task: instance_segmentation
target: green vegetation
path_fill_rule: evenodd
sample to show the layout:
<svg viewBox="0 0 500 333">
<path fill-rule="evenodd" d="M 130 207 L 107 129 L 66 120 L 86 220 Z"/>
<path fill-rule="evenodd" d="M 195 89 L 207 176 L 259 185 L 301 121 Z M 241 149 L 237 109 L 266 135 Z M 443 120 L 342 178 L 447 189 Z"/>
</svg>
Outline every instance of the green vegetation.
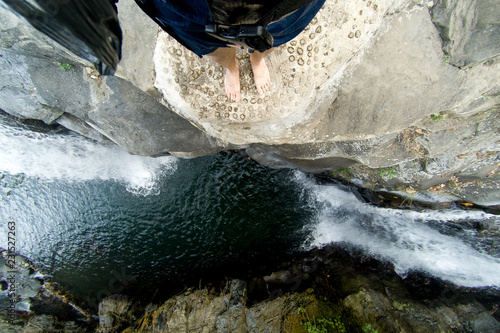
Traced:
<svg viewBox="0 0 500 333">
<path fill-rule="evenodd" d="M 397 175 L 397 171 L 395 170 L 395 166 L 388 168 L 384 168 L 378 169 L 381 177 L 387 176 L 388 179 L 392 179 L 393 177 Z"/>
<path fill-rule="evenodd" d="M 310 301 L 310 296 L 306 294 L 302 294 L 298 295 L 298 300 L 300 304 L 303 304 Z"/>
<path fill-rule="evenodd" d="M 342 333 L 346 333 L 347 330 L 339 315 L 333 321 L 329 319 L 325 318 L 321 318 L 315 321 L 317 323 L 313 323 L 309 322 L 304 323 L 306 329 L 308 333 L 325 333 L 329 332 L 329 328 L 337 332 Z"/>
<path fill-rule="evenodd" d="M 430 115 L 431 119 L 431 120 L 436 121 L 440 120 L 444 120 L 445 118 L 445 116 L 441 114 L 439 113 L 441 112 L 437 112 Z"/>
<path fill-rule="evenodd" d="M 304 324 L 308 333 L 327 333 L 327 329 L 323 327 L 321 327 L 321 328 L 309 322 L 307 322 Z"/>
<path fill-rule="evenodd" d="M 306 311 L 306 307 L 309 302 L 309 295 L 305 294 L 299 294 L 297 298 L 298 303 L 297 312 L 299 315 L 305 312 Z"/>
<path fill-rule="evenodd" d="M 401 311 L 411 310 L 412 309 L 408 303 L 401 303 L 395 300 L 393 300 L 392 303 L 392 305 L 396 310 Z"/>
<path fill-rule="evenodd" d="M 347 168 L 340 168 L 342 169 L 338 169 L 331 171 L 331 175 L 334 177 L 342 177 L 347 178 L 352 176 L 352 172 Z"/>
<path fill-rule="evenodd" d="M 414 202 L 414 195 L 409 195 L 411 196 L 405 197 L 404 196 L 400 206 L 402 206 L 406 204 L 407 205 L 412 206 Z"/>
<path fill-rule="evenodd" d="M 456 190 L 460 189 L 464 185 L 456 176 L 452 176 L 448 182 L 452 189 Z"/>
<path fill-rule="evenodd" d="M 378 330 L 374 329 L 370 323 L 368 323 L 364 325 L 363 328 L 362 327 L 364 333 L 378 333 Z"/>
<path fill-rule="evenodd" d="M 58 64 L 62 70 L 66 71 L 70 71 L 74 72 L 75 70 L 73 65 L 72 64 L 64 63 L 58 63 Z"/>
<path fill-rule="evenodd" d="M 450 58 L 450 55 L 447 55 L 447 54 L 443 56 L 443 64 L 448 64 L 450 60 L 451 56 Z"/>
</svg>

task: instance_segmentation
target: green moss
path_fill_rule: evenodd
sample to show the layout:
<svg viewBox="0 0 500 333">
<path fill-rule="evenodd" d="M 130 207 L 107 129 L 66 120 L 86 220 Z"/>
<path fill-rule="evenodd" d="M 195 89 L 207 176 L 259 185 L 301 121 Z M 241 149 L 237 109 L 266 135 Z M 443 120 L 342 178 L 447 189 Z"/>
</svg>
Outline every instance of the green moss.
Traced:
<svg viewBox="0 0 500 333">
<path fill-rule="evenodd" d="M 412 309 L 409 304 L 405 303 L 401 303 L 395 300 L 392 301 L 392 305 L 396 310 L 401 311 L 403 311 L 412 310 Z"/>
<path fill-rule="evenodd" d="M 331 176 L 336 177 L 347 178 L 352 177 L 352 171 L 348 168 L 340 168 L 342 169 L 338 169 L 331 171 Z"/>
<path fill-rule="evenodd" d="M 378 333 L 378 330 L 374 329 L 370 323 L 368 323 L 364 325 L 363 328 L 362 327 L 364 333 Z"/>
<path fill-rule="evenodd" d="M 431 120 L 435 121 L 442 120 L 443 120 L 447 117 L 439 112 L 437 112 L 430 115 Z"/>
<path fill-rule="evenodd" d="M 314 323 L 309 322 L 305 322 L 304 325 L 308 333 L 326 333 L 332 331 L 342 333 L 346 333 L 347 331 L 346 327 L 343 322 L 341 317 L 337 316 L 336 318 L 332 320 L 327 318 L 321 318 L 317 319 Z"/>
<path fill-rule="evenodd" d="M 72 64 L 64 63 L 58 63 L 58 64 L 62 70 L 66 71 L 70 71 L 74 72 L 75 70 L 73 65 Z"/>
<path fill-rule="evenodd" d="M 392 179 L 393 177 L 397 175 L 397 171 L 395 170 L 395 166 L 388 168 L 382 168 L 378 169 L 379 173 L 381 177 L 387 176 L 388 179 Z"/>
<path fill-rule="evenodd" d="M 320 296 L 310 292 L 298 293 L 291 293 L 286 299 L 288 303 L 284 308 L 283 317 L 283 332 L 298 333 L 357 332 L 361 332 L 361 326 L 352 316 L 342 303 L 340 298 L 337 299 L 333 291 L 321 290 Z M 324 294 L 331 295 L 325 299 Z"/>
</svg>

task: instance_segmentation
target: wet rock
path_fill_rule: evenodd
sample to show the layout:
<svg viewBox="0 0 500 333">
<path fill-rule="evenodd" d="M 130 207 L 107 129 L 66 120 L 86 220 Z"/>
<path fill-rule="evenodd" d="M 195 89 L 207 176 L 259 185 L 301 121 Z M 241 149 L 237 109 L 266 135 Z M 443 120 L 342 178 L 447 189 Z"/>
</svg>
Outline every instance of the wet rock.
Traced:
<svg viewBox="0 0 500 333">
<path fill-rule="evenodd" d="M 284 302 L 283 298 L 278 298 L 267 302 L 263 302 L 249 308 L 246 314 L 246 331 L 254 333 L 261 332 L 280 332 L 282 327 L 283 306 Z"/>
<path fill-rule="evenodd" d="M 283 290 L 281 295 L 272 296 L 272 290 L 268 289 L 268 298 L 256 302 L 248 297 L 248 281 L 240 279 L 222 280 L 219 288 L 208 286 L 188 289 L 158 304 L 135 304 L 126 296 L 114 295 L 102 300 L 99 306 L 99 326 L 96 332 L 276 332 L 334 331 L 357 332 L 361 331 L 398 332 L 440 332 L 444 331 L 465 332 L 497 332 L 500 328 L 497 311 L 499 297 L 498 290 L 461 288 L 413 271 L 404 279 L 397 275 L 391 265 L 341 248 L 335 244 L 305 253 L 299 253 L 277 266 L 275 271 L 263 272 L 269 268 L 256 269 L 262 274 L 248 278 L 277 283 L 285 282 L 285 278 L 296 278 L 298 283 Z M 0 329 L 4 332 L 93 332 L 92 326 L 54 314 L 38 314 L 23 312 L 16 317 L 15 323 L 0 317 Z"/>
<path fill-rule="evenodd" d="M 186 331 L 190 329 L 196 332 L 208 332 L 215 331 L 215 326 L 223 327 L 232 326 L 234 315 L 238 316 L 235 307 L 228 313 L 229 308 L 228 303 L 230 299 L 230 295 L 220 295 L 214 296 L 206 289 L 201 290 L 187 291 L 181 295 L 176 296 L 170 299 L 156 310 L 148 312 L 145 315 L 140 321 L 140 327 L 136 332 L 147 332 L 172 330 L 177 332 Z M 222 314 L 226 314 L 218 320 L 218 316 Z"/>
<path fill-rule="evenodd" d="M 461 288 L 439 280 L 414 272 L 404 279 L 397 275 L 391 265 L 368 257 L 349 252 L 335 245 L 330 245 L 325 248 L 299 254 L 279 265 L 280 269 L 250 278 L 250 282 L 256 279 L 277 283 L 303 269 L 305 265 L 316 268 L 308 272 L 312 278 L 300 280 L 298 285 L 283 291 L 282 295 L 274 295 L 268 286 L 268 298 L 256 302 L 248 297 L 247 286 L 254 284 L 237 279 L 225 281 L 219 289 L 212 287 L 192 288 L 167 300 L 158 307 L 153 307 L 143 313 L 142 317 L 128 328 L 126 332 L 185 332 L 292 332 L 325 331 L 358 332 L 364 331 L 395 332 L 495 332 L 500 328 L 500 322 L 494 316 L 499 297 L 498 291 Z"/>
<path fill-rule="evenodd" d="M 126 315 L 129 310 L 131 303 L 126 296 L 118 295 L 113 295 L 103 299 L 99 304 L 98 310 L 100 331 L 103 332 L 111 332 L 116 331 L 129 319 Z"/>
<path fill-rule="evenodd" d="M 392 300 L 385 295 L 371 290 L 363 290 L 351 295 L 344 299 L 343 304 L 352 311 L 354 317 L 361 323 L 372 323 L 373 327 L 385 332 L 423 331 L 432 332 L 439 332 L 451 329 L 461 332 L 465 332 L 469 330 L 474 332 L 495 331 L 500 328 L 500 323 L 496 320 L 479 304 L 475 302 L 464 305 L 459 305 L 448 307 L 442 306 L 435 309 L 426 307 L 417 302 L 405 300 L 405 301 Z M 471 310 L 468 313 L 466 309 Z"/>
<path fill-rule="evenodd" d="M 15 311 L 29 311 L 32 303 L 31 299 L 37 296 L 41 291 L 43 283 L 43 276 L 38 274 L 31 268 L 29 263 L 26 258 L 2 250 L 2 256 L 0 256 L 0 280 L 1 284 L 0 299 L 0 306 L 4 309 L 12 309 L 14 314 Z M 1 316 L 9 317 L 3 310 Z"/>
<path fill-rule="evenodd" d="M 391 309 L 391 303 L 385 296 L 378 292 L 371 290 L 366 291 L 364 288 L 362 290 L 345 298 L 343 304 L 352 311 L 359 322 L 365 322 L 370 323 L 380 321 L 377 325 L 383 331 L 389 331 L 394 332 L 401 331 L 401 327 L 399 327 L 398 322 L 394 320 L 396 318 L 388 318 L 385 316 Z"/>
<path fill-rule="evenodd" d="M 0 332 L 91 332 L 94 326 L 87 318 L 87 314 L 66 299 L 65 295 L 60 295 L 51 288 L 46 281 L 46 277 L 35 268 L 27 258 L 0 249 L 2 253 L 0 260 L 0 307 L 8 311 L 0 311 Z"/>
<path fill-rule="evenodd" d="M 277 272 L 273 272 L 270 276 L 264 276 L 264 281 L 268 284 L 283 284 L 289 281 L 291 277 L 291 275 L 289 271 L 281 271 Z"/>
<path fill-rule="evenodd" d="M 179 332 L 183 331 L 198 332 L 280 332 L 283 299 L 259 303 L 255 306 L 249 308 L 245 307 L 245 301 L 242 297 L 246 292 L 245 283 L 240 280 L 231 280 L 225 289 L 218 294 L 214 295 L 208 289 L 196 290 L 192 289 L 167 301 L 155 311 L 148 312 L 139 321 L 140 328 L 136 330 L 131 328 L 133 332 L 155 332 L 172 331 Z"/>
</svg>

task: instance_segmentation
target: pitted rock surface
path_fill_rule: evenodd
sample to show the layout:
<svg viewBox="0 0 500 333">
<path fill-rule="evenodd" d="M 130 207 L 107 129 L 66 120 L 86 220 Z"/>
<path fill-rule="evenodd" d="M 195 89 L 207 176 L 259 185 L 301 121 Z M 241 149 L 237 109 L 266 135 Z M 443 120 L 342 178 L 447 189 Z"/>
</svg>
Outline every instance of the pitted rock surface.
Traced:
<svg viewBox="0 0 500 333">
<path fill-rule="evenodd" d="M 206 131 L 231 143 L 238 144 L 253 142 L 266 142 L 279 143 L 308 141 L 307 128 L 297 131 L 289 131 L 298 123 L 314 122 L 318 112 L 325 112 L 323 108 L 317 108 L 318 93 L 324 94 L 319 102 L 330 104 L 335 96 L 336 75 L 341 74 L 347 62 L 359 52 L 363 44 L 368 43 L 380 25 L 385 12 L 392 1 L 375 1 L 358 0 L 354 1 L 328 1 L 304 31 L 294 39 L 278 48 L 265 59 L 270 70 L 272 82 L 272 89 L 264 95 L 259 95 L 255 87 L 247 50 L 238 49 L 237 56 L 240 67 L 241 103 L 229 102 L 224 92 L 224 75 L 223 68 L 206 57 L 201 59 L 184 48 L 164 32 L 160 33 L 155 52 L 156 88 L 163 93 L 164 103 L 180 114 L 203 127 Z"/>
</svg>

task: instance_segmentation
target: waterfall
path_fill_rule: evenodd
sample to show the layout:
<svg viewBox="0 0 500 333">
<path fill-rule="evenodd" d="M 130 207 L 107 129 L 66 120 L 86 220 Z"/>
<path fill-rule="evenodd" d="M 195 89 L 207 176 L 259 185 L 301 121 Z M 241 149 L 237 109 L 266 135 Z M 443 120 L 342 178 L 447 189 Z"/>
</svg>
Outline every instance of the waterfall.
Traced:
<svg viewBox="0 0 500 333">
<path fill-rule="evenodd" d="M 67 281 L 75 281 L 76 268 L 68 263 L 78 263 L 79 284 L 91 283 L 85 274 L 103 275 L 99 270 L 113 262 L 116 270 L 126 267 L 138 275 L 143 269 L 169 271 L 173 267 L 209 265 L 247 253 L 268 251 L 278 240 L 306 250 L 333 242 L 356 248 L 375 258 L 392 262 L 402 277 L 413 269 L 467 287 L 500 286 L 500 252 L 497 245 L 500 217 L 480 211 L 455 209 L 415 211 L 383 208 L 364 202 L 348 190 L 335 185 L 318 185 L 313 179 L 298 171 L 275 170 L 256 165 L 237 155 L 184 160 L 171 157 L 152 158 L 130 155 L 117 146 L 96 142 L 75 134 L 30 130 L 18 124 L 14 126 L 0 120 L 0 174 L 9 174 L 2 182 L 20 174 L 30 179 L 29 184 L 8 194 L 9 189 L 3 191 L 1 217 L 18 221 L 24 254 L 38 258 L 45 266 L 56 267 Z M 117 193 L 115 186 L 124 186 L 128 191 Z M 97 283 L 106 283 L 110 276 L 103 276 Z M 45 186 L 53 182 L 58 186 Z M 110 194 L 111 185 L 116 190 Z M 483 225 L 482 230 L 473 225 Z"/>
<path fill-rule="evenodd" d="M 48 180 L 83 181 L 95 179 L 106 180 L 113 180 L 125 184 L 128 190 L 134 193 L 145 195 L 155 193 L 158 178 L 162 173 L 175 171 L 176 165 L 176 157 L 165 157 L 155 158 L 131 155 L 114 145 L 99 143 L 75 134 L 59 134 L 31 131 L 19 126 L 11 126 L 0 122 L 0 171 L 12 174 L 23 174 L 29 177 L 36 177 Z"/>
<path fill-rule="evenodd" d="M 493 286 L 500 287 L 500 259 L 488 253 L 489 250 L 498 251 L 498 249 L 491 249 L 486 242 L 481 243 L 477 230 L 462 227 L 463 223 L 480 222 L 487 223 L 497 230 L 500 226 L 500 217 L 480 211 L 467 211 L 455 209 L 439 211 L 414 211 L 382 208 L 362 202 L 353 194 L 334 186 L 317 185 L 299 173 L 297 176 L 310 194 L 317 211 L 315 222 L 310 225 L 311 235 L 305 247 L 318 247 L 332 242 L 348 244 L 362 250 L 368 255 L 394 263 L 397 272 L 402 276 L 412 270 L 423 271 L 432 275 L 459 285 L 471 287 Z"/>
</svg>

